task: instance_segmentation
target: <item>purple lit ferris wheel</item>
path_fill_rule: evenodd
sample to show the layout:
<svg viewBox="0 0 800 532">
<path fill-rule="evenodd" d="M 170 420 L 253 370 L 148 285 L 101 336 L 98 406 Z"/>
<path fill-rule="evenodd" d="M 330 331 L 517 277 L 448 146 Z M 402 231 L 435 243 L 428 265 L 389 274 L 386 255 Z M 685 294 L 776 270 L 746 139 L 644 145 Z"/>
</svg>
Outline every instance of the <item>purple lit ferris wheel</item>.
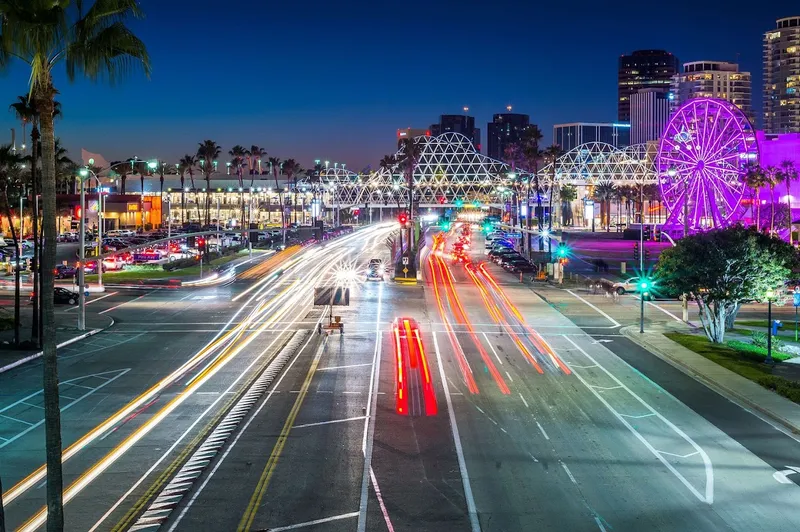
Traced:
<svg viewBox="0 0 800 532">
<path fill-rule="evenodd" d="M 758 163 L 758 150 L 755 133 L 748 119 L 738 107 L 724 100 L 705 98 L 691 99 L 681 106 L 670 119 L 661 137 L 656 163 L 662 197 L 670 214 L 665 225 L 683 227 L 688 216 L 688 230 L 695 231 L 721 227 L 736 221 L 745 187 L 743 177 L 749 164 Z"/>
</svg>

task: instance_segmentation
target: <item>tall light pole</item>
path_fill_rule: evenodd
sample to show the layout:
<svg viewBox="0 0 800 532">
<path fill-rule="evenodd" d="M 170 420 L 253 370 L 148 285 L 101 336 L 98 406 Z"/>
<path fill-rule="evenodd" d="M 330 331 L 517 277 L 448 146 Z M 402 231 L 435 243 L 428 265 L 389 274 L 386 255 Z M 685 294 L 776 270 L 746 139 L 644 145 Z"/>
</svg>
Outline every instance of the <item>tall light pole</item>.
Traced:
<svg viewBox="0 0 800 532">
<path fill-rule="evenodd" d="M 645 253 L 643 236 L 644 230 L 644 220 L 643 197 L 644 180 L 642 179 L 640 186 L 640 249 L 639 253 L 640 265 L 639 283 L 640 289 L 640 333 L 644 333 L 644 307 L 647 285 L 646 278 L 644 274 L 644 257 Z"/>
<path fill-rule="evenodd" d="M 104 291 L 102 273 L 102 262 L 99 257 L 102 253 L 102 239 L 104 223 L 104 212 L 105 204 L 100 180 L 96 173 L 90 169 L 85 167 L 79 170 L 81 185 L 81 220 L 85 219 L 84 211 L 85 205 L 84 184 L 85 180 L 91 177 L 96 181 L 98 194 L 98 232 L 97 239 L 98 253 L 98 284 L 100 291 Z M 85 234 L 82 230 L 81 235 L 81 250 L 84 250 L 83 241 Z M 84 257 L 81 257 L 81 268 L 83 267 L 83 263 Z M 84 271 L 81 269 L 81 279 Z M 90 165 L 92 161 L 90 158 Z"/>
</svg>

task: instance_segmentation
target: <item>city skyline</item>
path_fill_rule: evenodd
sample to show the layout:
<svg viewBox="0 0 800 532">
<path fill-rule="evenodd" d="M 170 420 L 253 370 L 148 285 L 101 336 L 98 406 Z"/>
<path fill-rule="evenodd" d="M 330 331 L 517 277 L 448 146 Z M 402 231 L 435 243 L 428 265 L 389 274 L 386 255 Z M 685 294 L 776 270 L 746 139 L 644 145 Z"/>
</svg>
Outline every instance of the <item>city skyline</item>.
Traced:
<svg viewBox="0 0 800 532">
<path fill-rule="evenodd" d="M 658 48 L 672 52 L 683 61 L 721 60 L 738 61 L 742 70 L 753 72 L 754 112 L 761 115 L 761 57 L 763 33 L 774 27 L 776 19 L 799 14 L 792 3 L 782 0 L 747 18 L 722 12 L 724 5 L 698 6 L 684 2 L 668 13 L 658 12 L 658 28 L 681 27 L 681 31 L 655 33 L 649 25 L 653 14 L 610 9 L 597 13 L 550 5 L 544 11 L 502 2 L 488 13 L 477 4 L 460 5 L 457 11 L 449 1 L 426 7 L 426 19 L 393 13 L 393 20 L 383 23 L 383 9 L 356 2 L 334 8 L 312 2 L 299 6 L 279 6 L 269 13 L 251 9 L 253 20 L 282 18 L 289 23 L 271 26 L 267 36 L 236 27 L 237 11 L 217 13 L 212 3 L 172 2 L 167 6 L 146 0 L 141 3 L 148 17 L 132 26 L 149 45 L 154 72 L 150 82 L 136 77 L 111 90 L 84 81 L 71 85 L 59 80 L 65 117 L 56 124 L 57 132 L 75 160 L 83 148 L 112 160 L 134 156 L 171 160 L 195 151 L 198 142 L 211 137 L 227 151 L 235 144 L 263 146 L 271 156 L 296 158 L 307 169 L 316 158 L 346 162 L 349 168 L 376 167 L 381 156 L 395 152 L 394 134 L 401 127 L 425 127 L 440 114 L 459 114 L 466 105 L 480 129 L 510 104 L 513 111 L 529 115 L 544 133 L 544 145 L 552 142 L 552 125 L 573 122 L 612 122 L 616 116 L 616 66 L 619 56 L 640 49 Z M 399 42 L 415 46 L 405 38 L 409 27 L 424 35 L 426 28 L 447 34 L 444 22 L 480 37 L 475 53 L 466 54 L 422 44 L 400 74 L 393 58 Z M 19 65 L 13 66 L 0 88 L 0 101 L 11 102 L 26 90 L 27 76 Z M 532 31 L 519 36 L 498 23 L 504 19 L 531 20 Z M 604 34 L 603 42 L 588 45 L 598 24 L 629 28 L 624 32 Z M 5 131 L 4 143 L 10 142 L 10 128 L 21 129 L 11 112 L 0 113 L 0 125 Z M 218 23 L 211 32 L 196 31 L 194 24 L 211 13 Z M 188 50 L 200 50 L 203 61 L 185 62 Z M 560 34 L 558 20 L 571 23 L 571 37 Z M 514 72 L 508 83 L 498 83 L 497 70 Z M 353 35 L 353 39 L 326 39 L 326 28 L 338 35 Z M 561 39 L 557 54 L 550 53 L 552 39 Z M 381 23 L 382 31 L 372 35 L 367 29 Z M 712 14 L 725 24 L 706 24 Z M 356 36 L 370 33 L 371 44 Z M 686 9 L 696 15 L 686 22 Z M 309 9 L 316 17 L 308 21 Z"/>
</svg>

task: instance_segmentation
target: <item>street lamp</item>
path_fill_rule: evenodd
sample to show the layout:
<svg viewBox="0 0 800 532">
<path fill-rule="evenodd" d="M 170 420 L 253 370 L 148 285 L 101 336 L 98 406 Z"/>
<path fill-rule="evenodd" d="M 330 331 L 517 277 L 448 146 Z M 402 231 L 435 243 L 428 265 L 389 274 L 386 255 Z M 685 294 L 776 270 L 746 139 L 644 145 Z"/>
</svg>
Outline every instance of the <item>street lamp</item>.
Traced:
<svg viewBox="0 0 800 532">
<path fill-rule="evenodd" d="M 768 305 L 768 322 L 767 345 L 767 356 L 764 363 L 768 365 L 773 365 L 774 361 L 772 357 L 772 332 L 773 328 L 771 307 L 776 295 L 774 290 L 768 289 L 765 294 Z"/>
<path fill-rule="evenodd" d="M 80 218 L 79 225 L 80 229 L 79 248 L 79 269 L 78 276 L 79 282 L 78 291 L 79 301 L 78 330 L 85 330 L 85 235 L 85 222 L 86 218 L 85 201 L 85 181 L 91 177 L 97 180 L 99 189 L 99 180 L 94 172 L 86 167 L 79 170 L 80 192 Z M 98 254 L 97 261 L 99 286 L 102 287 L 102 261 L 100 257 L 100 253 L 102 249 L 102 219 L 98 225 Z M 98 215 L 101 219 L 101 209 L 98 207 Z M 99 194 L 99 201 L 102 202 L 102 198 Z"/>
</svg>

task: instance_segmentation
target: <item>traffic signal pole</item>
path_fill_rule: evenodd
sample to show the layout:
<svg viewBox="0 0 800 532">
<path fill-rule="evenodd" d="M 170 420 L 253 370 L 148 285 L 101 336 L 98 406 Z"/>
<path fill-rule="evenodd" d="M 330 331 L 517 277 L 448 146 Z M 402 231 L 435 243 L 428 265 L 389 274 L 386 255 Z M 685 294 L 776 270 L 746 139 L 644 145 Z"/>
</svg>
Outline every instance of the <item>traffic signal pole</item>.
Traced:
<svg viewBox="0 0 800 532">
<path fill-rule="evenodd" d="M 644 333 L 644 300 L 645 296 L 644 287 L 644 238 L 643 239 L 644 231 L 644 219 L 643 196 L 643 188 L 644 184 L 643 181 L 640 185 L 640 251 L 639 255 L 640 263 L 640 268 L 639 283 L 642 288 L 640 290 L 640 334 Z"/>
</svg>

